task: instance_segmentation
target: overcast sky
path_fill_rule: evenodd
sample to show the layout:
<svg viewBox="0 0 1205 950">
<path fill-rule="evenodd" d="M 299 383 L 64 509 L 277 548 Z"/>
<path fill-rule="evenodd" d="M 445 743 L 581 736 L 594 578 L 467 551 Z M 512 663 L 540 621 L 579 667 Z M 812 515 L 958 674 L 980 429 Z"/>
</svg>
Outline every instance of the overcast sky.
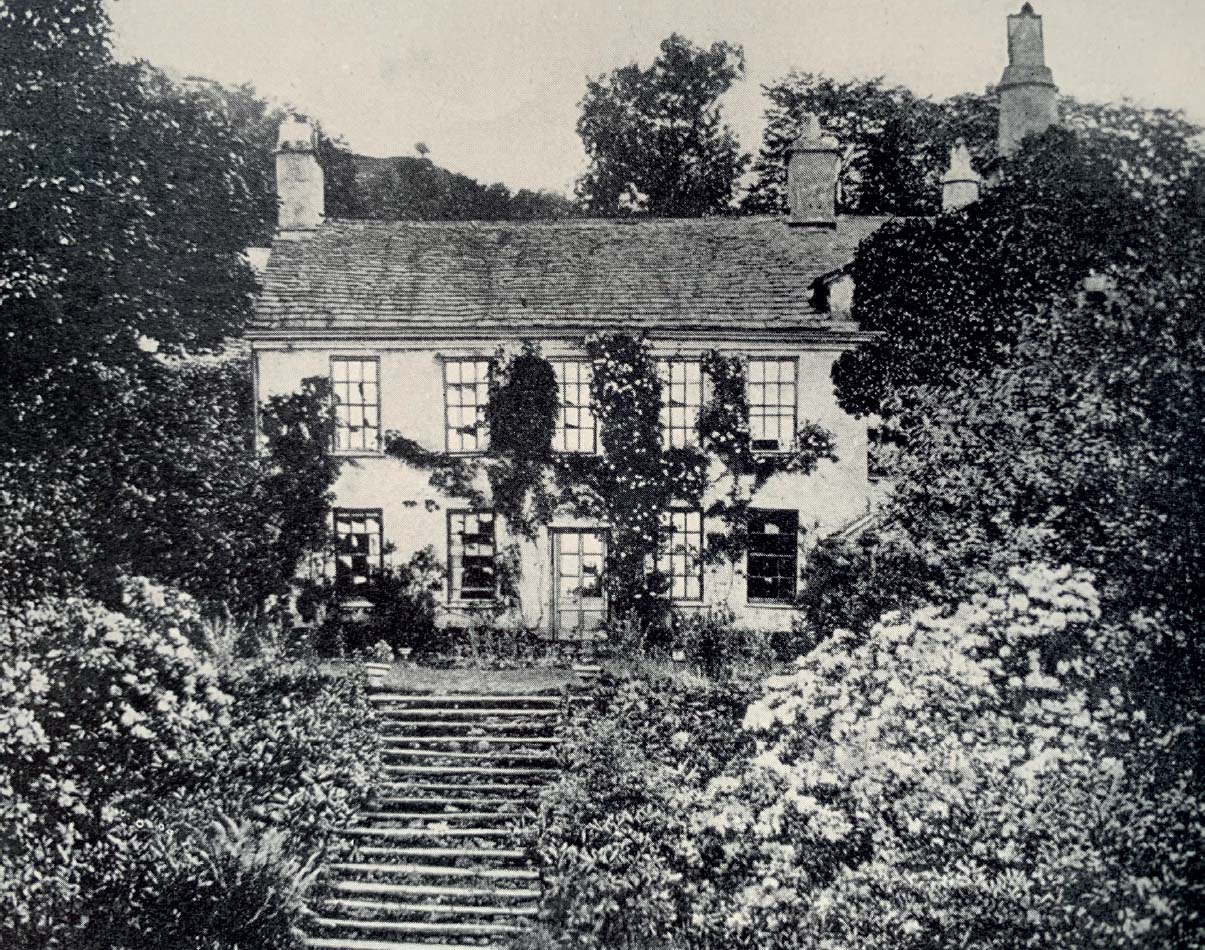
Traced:
<svg viewBox="0 0 1205 950">
<path fill-rule="evenodd" d="M 586 78 L 635 60 L 645 66 L 655 57 L 660 40 L 676 30 L 702 46 L 721 39 L 744 45 L 748 75 L 728 96 L 724 107 L 746 150 L 757 152 L 764 101 L 759 87 L 796 68 L 843 78 L 883 75 L 920 93 L 940 97 L 997 82 L 1006 60 L 1005 17 L 1020 8 L 1020 0 L 529 0 L 114 0 L 111 5 L 118 56 L 145 58 L 160 66 L 225 82 L 251 81 L 261 93 L 309 112 L 358 152 L 374 155 L 412 154 L 415 142 L 426 142 L 436 163 L 487 182 L 568 192 L 586 162 L 574 128 Z M 1048 62 L 1062 91 L 1083 99 L 1105 101 L 1129 97 L 1143 104 L 1183 108 L 1194 121 L 1205 123 L 1205 0 L 1034 0 L 1044 22 Z"/>
</svg>

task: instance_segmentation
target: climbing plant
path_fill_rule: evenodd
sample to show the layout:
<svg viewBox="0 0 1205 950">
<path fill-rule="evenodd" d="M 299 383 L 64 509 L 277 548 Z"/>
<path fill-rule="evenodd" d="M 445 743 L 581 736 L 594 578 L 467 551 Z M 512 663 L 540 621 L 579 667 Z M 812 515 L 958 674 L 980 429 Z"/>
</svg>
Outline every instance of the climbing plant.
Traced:
<svg viewBox="0 0 1205 950">
<path fill-rule="evenodd" d="M 703 514 L 722 529 L 707 533 L 706 562 L 735 562 L 748 549 L 748 515 L 754 494 L 775 474 L 812 472 L 821 460 L 836 460 L 832 435 L 817 423 L 805 422 L 798 431 L 792 451 L 759 454 L 752 449 L 744 357 L 710 351 L 701 364 L 711 391 L 700 410 L 697 445 L 665 447 L 662 432 L 662 384 L 656 358 L 646 339 L 624 334 L 599 334 L 585 339 L 585 350 L 592 367 L 591 402 L 600 435 L 601 454 L 554 453 L 552 446 L 559 404 L 556 373 L 534 344 L 524 343 L 516 354 L 499 353 L 483 424 L 489 427 L 489 450 L 474 458 L 428 450 L 398 432 L 386 434 L 386 452 L 429 473 L 432 488 L 477 507 L 494 509 L 513 535 L 531 540 L 561 510 L 608 525 L 611 537 L 605 581 L 614 611 L 651 626 L 661 625 L 668 610 L 668 579 L 656 569 L 663 514 L 676 504 L 699 508 L 716 493 Z M 515 544 L 503 551 L 506 581 L 499 600 L 508 609 L 517 605 L 519 550 Z"/>
</svg>

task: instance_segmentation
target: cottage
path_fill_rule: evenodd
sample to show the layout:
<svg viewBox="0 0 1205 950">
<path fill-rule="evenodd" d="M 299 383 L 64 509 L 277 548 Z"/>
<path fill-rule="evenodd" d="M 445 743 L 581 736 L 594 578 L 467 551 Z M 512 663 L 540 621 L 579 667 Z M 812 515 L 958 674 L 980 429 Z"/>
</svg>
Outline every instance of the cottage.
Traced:
<svg viewBox="0 0 1205 950">
<path fill-rule="evenodd" d="M 558 638 L 587 638 L 607 616 L 611 525 L 565 504 L 549 515 L 531 537 L 520 534 L 484 500 L 435 488 L 429 472 L 385 451 L 392 431 L 432 454 L 470 459 L 490 450 L 485 412 L 500 353 L 531 341 L 555 371 L 558 407 L 552 448 L 563 455 L 596 456 L 603 451 L 586 342 L 593 334 L 624 333 L 642 338 L 656 359 L 662 384 L 661 438 L 666 447 L 710 447 L 697 422 L 710 391 L 705 353 L 742 360 L 751 450 L 766 459 L 791 454 L 801 425 L 813 423 L 830 432 L 835 456 L 806 472 L 783 470 L 748 488 L 744 525 L 749 533 L 739 557 L 707 558 L 708 538 L 724 530 L 713 514 L 714 502 L 732 487 L 719 478 L 701 496 L 670 504 L 658 519 L 664 542 L 649 567 L 664 575 L 665 593 L 677 610 L 729 607 L 744 626 L 789 630 L 802 556 L 813 541 L 862 517 L 868 508 L 867 426 L 838 408 L 829 374 L 835 358 L 867 337 L 849 317 L 850 287 L 842 275 L 860 242 L 886 219 L 837 215 L 835 202 L 840 147 L 811 119 L 790 152 L 787 215 L 676 220 L 573 220 L 538 222 L 392 222 L 328 219 L 323 214 L 323 179 L 308 123 L 295 117 L 282 125 L 277 156 L 280 215 L 251 339 L 258 397 L 293 391 L 306 377 L 329 377 L 337 419 L 335 450 L 344 460 L 331 527 L 338 545 L 331 569 L 351 591 L 368 584 L 389 560 L 404 561 L 429 545 L 448 569 L 441 610 L 448 624 L 468 624 L 498 600 L 502 551 L 513 552 L 515 605 L 510 621 Z M 1040 19 L 1027 6 L 1009 21 L 1010 64 L 1002 85 L 1001 143 L 1007 152 L 1027 133 L 1050 125 L 1054 88 L 1042 58 Z M 944 181 L 946 207 L 958 208 L 978 196 L 979 179 L 961 151 Z"/>
</svg>

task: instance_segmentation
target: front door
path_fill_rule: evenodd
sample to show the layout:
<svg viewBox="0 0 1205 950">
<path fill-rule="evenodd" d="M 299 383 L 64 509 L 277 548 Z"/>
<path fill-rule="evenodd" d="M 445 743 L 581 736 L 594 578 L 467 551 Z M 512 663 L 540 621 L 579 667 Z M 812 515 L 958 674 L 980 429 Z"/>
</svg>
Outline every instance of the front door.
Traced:
<svg viewBox="0 0 1205 950">
<path fill-rule="evenodd" d="M 606 555 L 606 536 L 604 532 L 587 530 L 556 530 L 552 532 L 553 546 L 553 612 L 557 639 L 586 639 L 596 634 L 607 613 L 606 595 L 603 578 Z"/>
</svg>

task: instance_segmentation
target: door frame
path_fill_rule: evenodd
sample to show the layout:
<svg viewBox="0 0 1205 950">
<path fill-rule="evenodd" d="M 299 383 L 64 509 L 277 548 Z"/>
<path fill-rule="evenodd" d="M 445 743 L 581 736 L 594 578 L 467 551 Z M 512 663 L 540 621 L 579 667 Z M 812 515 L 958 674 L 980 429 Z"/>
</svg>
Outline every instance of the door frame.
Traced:
<svg viewBox="0 0 1205 950">
<path fill-rule="evenodd" d="M 548 527 L 549 544 L 550 592 L 550 615 L 552 639 L 557 640 L 562 639 L 559 604 L 560 594 L 560 577 L 558 559 L 561 536 L 572 534 L 594 534 L 600 536 L 603 542 L 603 573 L 599 579 L 603 605 L 602 611 L 604 621 L 609 618 L 610 602 L 605 580 L 611 540 L 610 529 L 605 527 Z M 580 640 L 597 635 L 580 633 L 572 639 Z"/>
</svg>

